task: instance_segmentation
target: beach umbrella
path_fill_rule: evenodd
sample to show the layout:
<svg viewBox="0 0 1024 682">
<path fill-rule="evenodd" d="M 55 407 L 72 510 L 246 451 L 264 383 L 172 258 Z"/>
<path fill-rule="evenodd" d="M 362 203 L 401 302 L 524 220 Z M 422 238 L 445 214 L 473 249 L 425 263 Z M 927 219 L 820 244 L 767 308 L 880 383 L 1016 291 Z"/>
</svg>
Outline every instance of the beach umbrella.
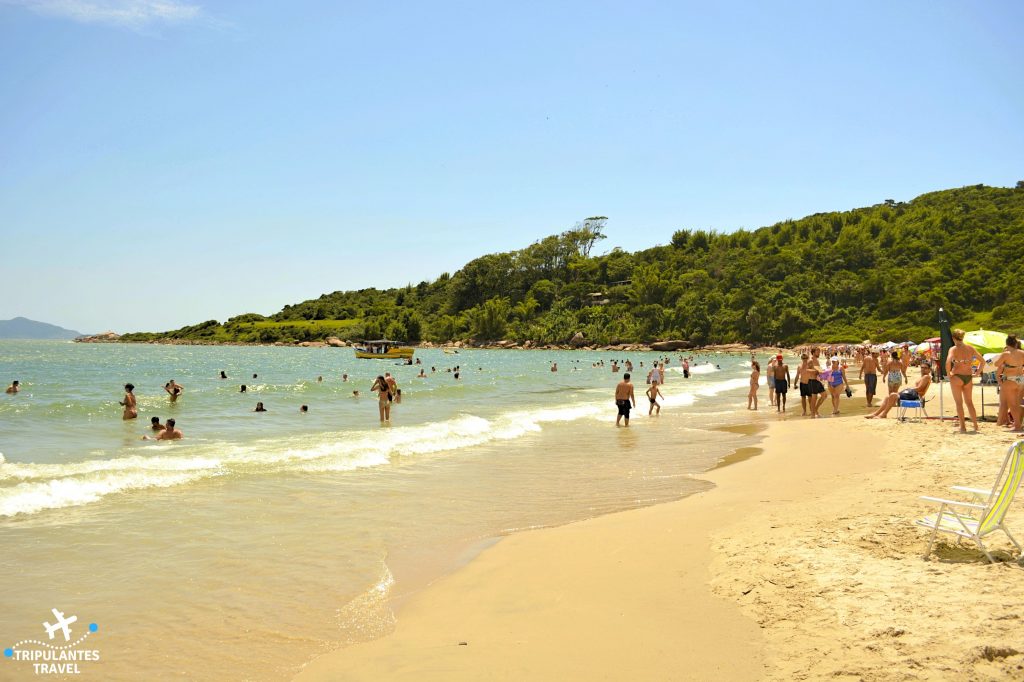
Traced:
<svg viewBox="0 0 1024 682">
<path fill-rule="evenodd" d="M 940 379 L 946 378 L 946 365 L 948 353 L 953 345 L 951 330 L 951 323 L 946 312 L 943 308 L 939 308 L 938 313 L 938 319 L 940 334 L 940 356 L 938 369 Z M 942 394 L 940 390 L 940 411 L 942 407 L 941 402 Z"/>
<path fill-rule="evenodd" d="M 981 353 L 992 352 L 1002 352 L 1006 346 L 1007 333 L 980 329 L 978 330 L 966 333 L 963 340 L 965 344 L 971 345 Z"/>
<path fill-rule="evenodd" d="M 939 418 L 941 421 L 944 417 L 944 408 L 943 399 L 944 393 L 941 385 L 943 380 L 947 378 L 946 365 L 948 353 L 953 346 L 953 342 L 951 330 L 951 323 L 945 310 L 940 307 L 937 313 L 937 320 L 939 328 L 939 349 L 938 368 L 937 366 L 939 381 Z"/>
</svg>

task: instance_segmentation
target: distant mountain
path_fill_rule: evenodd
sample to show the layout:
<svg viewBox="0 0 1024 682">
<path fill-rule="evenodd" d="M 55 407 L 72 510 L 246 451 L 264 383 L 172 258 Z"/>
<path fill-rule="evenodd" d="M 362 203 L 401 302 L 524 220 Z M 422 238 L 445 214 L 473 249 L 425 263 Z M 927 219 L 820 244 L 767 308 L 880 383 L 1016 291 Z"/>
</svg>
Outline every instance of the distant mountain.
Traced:
<svg viewBox="0 0 1024 682">
<path fill-rule="evenodd" d="M 47 323 L 35 321 L 22 317 L 17 317 L 10 320 L 0 320 L 0 339 L 27 339 L 50 340 L 71 339 L 83 335 L 79 332 L 67 329 Z"/>
</svg>

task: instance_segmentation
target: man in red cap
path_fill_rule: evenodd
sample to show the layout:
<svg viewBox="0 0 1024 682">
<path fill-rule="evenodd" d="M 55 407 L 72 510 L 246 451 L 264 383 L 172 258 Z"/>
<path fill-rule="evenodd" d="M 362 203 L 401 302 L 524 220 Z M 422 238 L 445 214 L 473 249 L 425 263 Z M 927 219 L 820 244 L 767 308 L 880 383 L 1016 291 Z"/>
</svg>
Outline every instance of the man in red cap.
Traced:
<svg viewBox="0 0 1024 682">
<path fill-rule="evenodd" d="M 776 356 L 776 362 L 771 371 L 774 379 L 776 396 L 776 403 L 777 411 L 785 411 L 786 407 L 786 397 L 791 378 L 788 365 L 783 362 L 783 356 L 780 354 Z"/>
</svg>

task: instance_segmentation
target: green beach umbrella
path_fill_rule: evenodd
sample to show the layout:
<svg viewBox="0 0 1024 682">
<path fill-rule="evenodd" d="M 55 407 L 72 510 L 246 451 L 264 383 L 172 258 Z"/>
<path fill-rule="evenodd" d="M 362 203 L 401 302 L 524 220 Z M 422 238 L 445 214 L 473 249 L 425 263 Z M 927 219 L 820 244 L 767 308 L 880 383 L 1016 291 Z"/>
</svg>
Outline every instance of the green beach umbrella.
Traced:
<svg viewBox="0 0 1024 682">
<path fill-rule="evenodd" d="M 980 329 L 975 331 L 967 332 L 964 337 L 964 343 L 972 346 L 981 353 L 997 353 L 1003 351 L 1006 345 L 1007 333 Z"/>
</svg>

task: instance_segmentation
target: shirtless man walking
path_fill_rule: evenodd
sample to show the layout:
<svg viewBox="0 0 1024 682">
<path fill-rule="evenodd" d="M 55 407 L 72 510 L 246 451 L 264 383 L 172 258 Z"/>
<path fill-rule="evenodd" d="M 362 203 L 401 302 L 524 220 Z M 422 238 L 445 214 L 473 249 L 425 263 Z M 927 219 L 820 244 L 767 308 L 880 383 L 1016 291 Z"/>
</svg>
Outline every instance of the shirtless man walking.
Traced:
<svg viewBox="0 0 1024 682">
<path fill-rule="evenodd" d="M 817 346 L 812 349 L 806 365 L 809 399 L 811 410 L 811 417 L 816 418 L 820 417 L 819 410 L 821 406 L 827 398 L 824 386 L 819 378 L 821 367 L 819 358 L 820 354 L 820 350 Z"/>
<path fill-rule="evenodd" d="M 616 420 L 616 426 L 619 426 L 623 416 L 625 419 L 625 426 L 629 427 L 629 416 L 631 407 L 635 408 L 635 401 L 634 388 L 630 380 L 630 373 L 624 373 L 622 381 L 617 384 L 615 392 L 615 401 L 618 408 L 618 414 Z"/>
<path fill-rule="evenodd" d="M 771 372 L 774 379 L 776 398 L 776 402 L 777 412 L 785 411 L 787 398 L 788 387 L 791 382 L 791 377 L 788 365 L 784 363 L 782 354 L 776 356 L 776 363 Z"/>
<path fill-rule="evenodd" d="M 873 406 L 873 399 L 876 393 L 877 383 L 877 373 L 879 366 L 877 351 L 871 351 L 870 355 L 866 354 L 863 356 L 858 378 L 863 378 L 866 392 L 866 403 L 869 408 Z"/>
<path fill-rule="evenodd" d="M 807 370 L 809 355 L 805 352 L 801 354 L 801 363 L 796 373 L 799 386 L 799 393 L 801 398 L 802 416 L 808 416 L 808 399 L 812 397 L 809 388 L 808 382 L 811 373 Z"/>
</svg>

